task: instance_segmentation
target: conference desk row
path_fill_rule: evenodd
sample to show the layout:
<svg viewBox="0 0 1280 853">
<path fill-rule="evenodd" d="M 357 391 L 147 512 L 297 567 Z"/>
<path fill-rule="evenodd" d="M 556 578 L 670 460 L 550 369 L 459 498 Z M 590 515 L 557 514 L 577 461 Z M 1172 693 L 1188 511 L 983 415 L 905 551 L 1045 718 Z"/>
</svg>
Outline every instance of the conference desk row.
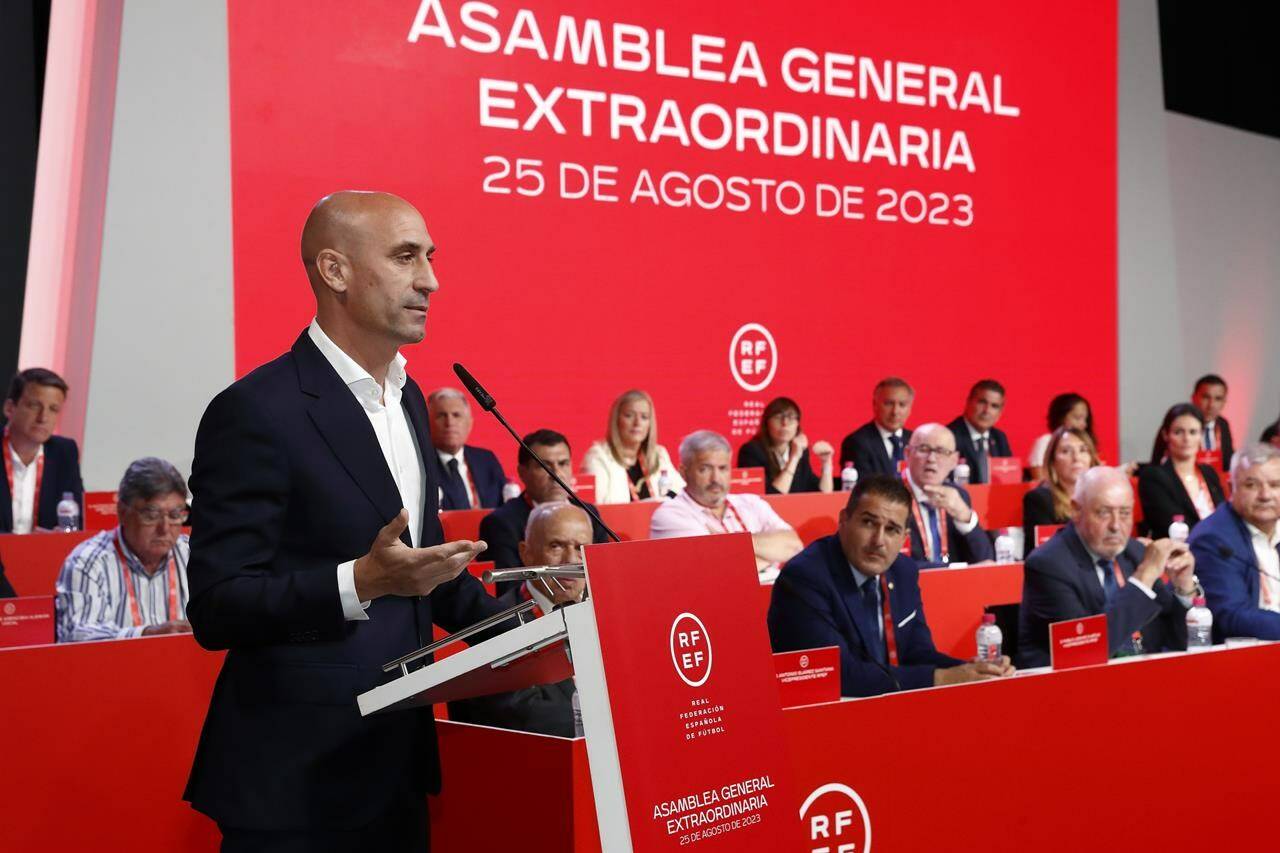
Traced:
<svg viewBox="0 0 1280 853">
<path fill-rule="evenodd" d="M 1280 643 L 1133 659 L 1071 671 L 1023 674 L 1013 679 L 787 709 L 783 715 L 790 762 L 787 800 L 796 820 L 793 851 L 1035 850 L 1040 851 L 1210 849 L 1272 849 L 1274 778 L 1280 747 L 1268 721 L 1280 703 Z M 221 655 L 204 652 L 188 637 L 153 638 L 0 651 L 0 728 L 5 744 L 0 782 L 0 846 L 7 850 L 216 851 L 216 827 L 179 800 Z M 444 722 L 439 724 L 445 790 L 431 801 L 434 850 L 594 851 L 599 848 L 585 742 Z"/>
<path fill-rule="evenodd" d="M 76 545 L 97 531 L 90 530 L 73 533 L 57 534 L 0 535 L 0 560 L 10 581 L 19 595 L 49 595 L 53 593 L 58 572 L 66 556 Z M 772 495 L 765 497 L 783 519 L 793 526 L 806 544 L 835 531 L 837 515 L 847 501 L 847 494 L 838 492 L 829 494 L 811 493 L 788 495 Z M 982 485 L 969 487 L 972 500 L 986 530 L 1022 526 L 1022 497 L 1030 484 Z M 658 506 L 658 502 L 602 505 L 598 508 L 604 520 L 625 540 L 642 540 L 648 537 L 650 518 Z M 478 539 L 481 520 L 490 510 L 443 511 L 440 515 L 446 539 Z"/>
</svg>

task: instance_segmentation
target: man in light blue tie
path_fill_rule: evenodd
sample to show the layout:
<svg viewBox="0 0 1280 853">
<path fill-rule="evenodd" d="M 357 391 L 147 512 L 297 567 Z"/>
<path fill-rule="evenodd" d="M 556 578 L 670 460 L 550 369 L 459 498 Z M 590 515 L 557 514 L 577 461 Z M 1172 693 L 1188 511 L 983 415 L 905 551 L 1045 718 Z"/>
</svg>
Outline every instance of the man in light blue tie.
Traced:
<svg viewBox="0 0 1280 853">
<path fill-rule="evenodd" d="M 1105 613 L 1109 647 L 1113 655 L 1130 644 L 1133 633 L 1140 631 L 1145 652 L 1186 649 L 1186 612 L 1195 596 L 1204 595 L 1194 574 L 1195 560 L 1188 546 L 1164 538 L 1145 545 L 1132 537 L 1134 495 L 1131 482 L 1121 469 L 1097 466 L 1085 472 L 1075 484 L 1072 521 L 1050 541 L 1036 549 L 1026 561 L 1019 619 L 1018 666 L 1026 668 L 1050 664 L 1048 628 L 1051 623 Z M 1167 585 L 1160 577 L 1168 573 Z"/>
</svg>

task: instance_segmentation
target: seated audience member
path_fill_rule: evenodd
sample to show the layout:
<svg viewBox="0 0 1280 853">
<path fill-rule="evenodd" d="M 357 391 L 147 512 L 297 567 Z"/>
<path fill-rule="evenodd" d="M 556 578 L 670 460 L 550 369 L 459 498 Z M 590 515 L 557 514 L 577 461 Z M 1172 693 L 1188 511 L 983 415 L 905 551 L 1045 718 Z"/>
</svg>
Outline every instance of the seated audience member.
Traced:
<svg viewBox="0 0 1280 853">
<path fill-rule="evenodd" d="M 474 423 L 469 401 L 460 390 L 445 387 L 432 391 L 427 399 L 431 439 L 436 451 L 441 495 L 440 510 L 452 510 L 497 507 L 502 501 L 502 493 L 507 477 L 496 455 L 487 449 L 466 445 Z"/>
<path fill-rule="evenodd" d="M 38 529 L 51 530 L 57 526 L 57 506 L 64 493 L 71 493 L 83 509 L 83 491 L 76 443 L 71 439 L 54 435 L 68 390 L 66 382 L 51 370 L 32 368 L 19 372 L 13 379 L 2 409 L 7 422 L 0 441 L 6 477 L 0 488 L 0 533 L 30 533 Z"/>
<path fill-rule="evenodd" d="M 1025 544 L 1024 553 L 1029 555 L 1035 546 L 1035 526 L 1065 525 L 1072 518 L 1071 500 L 1076 481 L 1087 470 L 1100 464 L 1092 439 L 1084 430 L 1061 426 L 1052 434 L 1046 453 L 1045 479 L 1037 486 L 1023 495 L 1023 513 Z"/>
<path fill-rule="evenodd" d="M 595 442 L 584 455 L 582 471 L 595 476 L 596 501 L 602 504 L 625 503 L 633 501 L 664 498 L 669 495 L 659 493 L 659 484 L 664 471 L 667 475 L 667 490 L 676 492 L 684 485 L 666 449 L 658 443 L 655 407 L 649 395 L 645 391 L 631 390 L 619 396 L 611 406 L 606 440 Z"/>
<path fill-rule="evenodd" d="M 676 497 L 660 505 L 651 518 L 650 537 L 655 539 L 725 533 L 746 532 L 751 533 L 758 571 L 767 577 L 776 572 L 776 565 L 789 559 L 801 550 L 802 544 L 794 529 L 780 518 L 770 505 L 760 496 L 748 494 L 729 494 L 731 447 L 724 437 L 711 430 L 693 432 L 682 441 L 679 448 L 680 464 L 686 486 Z"/>
<path fill-rule="evenodd" d="M 982 379 L 970 389 L 963 414 L 947 425 L 954 434 L 957 450 L 970 468 L 970 482 L 974 484 L 984 484 L 991 482 L 989 462 L 990 457 L 1009 457 L 1013 455 L 1007 435 L 995 426 L 1001 416 L 1005 402 L 1005 390 L 1001 383 L 993 379 Z"/>
<path fill-rule="evenodd" d="M 913 434 L 907 448 L 908 467 L 903 477 L 914 498 L 908 523 L 910 556 L 924 567 L 944 566 L 953 562 L 973 563 L 992 559 L 995 555 L 991 540 L 980 526 L 978 514 L 972 509 L 970 496 L 963 487 L 944 483 L 958 461 L 954 435 L 945 425 L 930 423 L 918 428 Z"/>
<path fill-rule="evenodd" d="M 1214 619 L 1214 636 L 1219 642 L 1228 637 L 1243 636 L 1280 641 L 1280 550 L 1280 454 L 1280 447 L 1259 443 L 1242 448 L 1233 459 L 1231 473 L 1233 491 L 1231 498 L 1195 528 L 1189 541 Z"/>
<path fill-rule="evenodd" d="M 1019 667 L 1033 667 L 1050 665 L 1049 624 L 1099 614 L 1106 614 L 1109 647 L 1112 654 L 1132 648 L 1132 635 L 1140 630 L 1143 651 L 1186 650 L 1186 610 L 1201 591 L 1194 575 L 1195 561 L 1188 546 L 1162 538 L 1145 547 L 1131 536 L 1134 498 L 1131 483 L 1122 469 L 1097 466 L 1084 472 L 1077 480 L 1072 500 L 1073 519 L 1059 534 L 1039 548 L 1026 560 L 1019 620 Z M 1167 572 L 1169 587 L 1160 577 Z"/>
<path fill-rule="evenodd" d="M 1050 439 L 1054 431 L 1064 426 L 1083 431 L 1088 434 L 1096 449 L 1097 439 L 1093 428 L 1091 406 L 1083 396 L 1073 392 L 1056 395 L 1050 403 L 1047 415 L 1048 432 L 1037 438 L 1027 456 L 1027 464 L 1031 471 L 1032 481 L 1042 481 L 1045 477 L 1045 454 Z"/>
<path fill-rule="evenodd" d="M 1144 466 L 1139 473 L 1138 491 L 1143 513 L 1142 528 L 1154 537 L 1164 537 L 1175 516 L 1180 516 L 1191 529 L 1202 519 L 1207 517 L 1226 499 L 1217 473 L 1211 465 L 1197 464 L 1196 457 L 1201 448 L 1203 417 L 1196 406 L 1183 402 L 1170 408 L 1164 418 L 1160 431 L 1161 441 L 1165 448 L 1165 457 L 1162 462 Z"/>
<path fill-rule="evenodd" d="M 99 533 L 77 545 L 64 562 L 56 583 L 57 638 L 58 642 L 131 638 L 140 636 L 192 632 L 187 619 L 189 540 L 181 530 L 188 516 L 186 481 L 170 463 L 150 456 L 131 463 L 119 484 L 117 500 L 119 526 Z"/>
<path fill-rule="evenodd" d="M 797 404 L 789 398 L 779 397 L 769 402 L 763 411 L 760 426 L 756 436 L 739 448 L 737 464 L 740 468 L 761 467 L 765 469 L 766 493 L 781 494 L 819 491 L 827 493 L 833 492 L 833 449 L 827 441 L 818 441 L 813 446 L 811 454 L 818 457 L 821 467 L 821 476 L 815 475 L 811 464 L 809 440 L 800 428 L 800 411 Z"/>
<path fill-rule="evenodd" d="M 897 474 L 904 455 L 906 445 L 913 432 L 904 428 L 913 404 L 915 390 L 905 381 L 894 376 L 880 380 L 873 390 L 872 407 L 873 419 L 845 437 L 841 443 L 840 464 L 842 468 L 846 462 L 852 462 L 861 477 L 876 473 Z"/>
<path fill-rule="evenodd" d="M 523 447 L 518 452 L 517 475 L 524 486 L 524 491 L 484 517 L 479 525 L 479 538 L 487 544 L 487 550 L 478 557 L 478 561 L 492 561 L 496 568 L 510 568 L 522 565 L 519 550 L 531 512 L 536 505 L 568 499 L 566 494 Z M 525 436 L 523 441 L 536 453 L 567 483 L 572 476 L 571 448 L 566 437 L 555 431 L 542 429 Z M 593 543 L 610 541 L 606 532 L 593 522 Z M 514 582 L 498 585 L 500 594 L 515 586 Z"/>
<path fill-rule="evenodd" d="M 1221 450 L 1222 466 L 1229 469 L 1234 451 L 1233 439 L 1229 423 L 1221 415 L 1227 396 L 1227 385 L 1223 378 L 1214 374 L 1208 374 L 1196 380 L 1190 401 L 1203 416 L 1202 445 L 1199 449 L 1207 451 Z M 1168 454 L 1165 432 L 1163 427 L 1157 433 L 1153 445 L 1151 464 L 1159 464 Z"/>
<path fill-rule="evenodd" d="M 860 479 L 839 515 L 837 533 L 817 540 L 786 564 L 773 587 L 768 615 L 771 644 L 776 652 L 835 646 L 840 650 L 841 690 L 845 696 L 869 696 L 888 692 L 988 679 L 1014 673 L 1007 656 L 998 663 L 964 662 L 937 651 L 928 625 L 918 583 L 919 567 L 901 552 L 912 498 L 900 480 L 890 475 L 872 475 Z"/>
<path fill-rule="evenodd" d="M 16 593 L 4 573 L 3 561 L 0 561 L 0 598 L 15 597 Z"/>
<path fill-rule="evenodd" d="M 566 737 L 575 736 L 572 702 L 575 686 L 572 677 L 553 683 L 449 703 L 449 718 L 455 721 Z M 562 500 L 537 505 L 530 514 L 523 541 L 518 544 L 523 566 L 555 566 L 582 562 L 582 548 L 593 540 L 590 518 L 579 508 Z M 565 579 L 525 581 L 511 592 L 512 602 L 532 599 L 536 604 L 534 615 L 538 617 L 560 605 L 581 601 L 586 581 Z"/>
</svg>

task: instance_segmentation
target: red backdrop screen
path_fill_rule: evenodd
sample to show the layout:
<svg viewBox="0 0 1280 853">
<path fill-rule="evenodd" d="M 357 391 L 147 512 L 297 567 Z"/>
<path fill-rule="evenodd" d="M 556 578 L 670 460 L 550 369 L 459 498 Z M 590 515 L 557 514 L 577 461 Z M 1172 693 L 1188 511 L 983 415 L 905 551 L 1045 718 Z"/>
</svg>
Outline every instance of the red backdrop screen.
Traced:
<svg viewBox="0 0 1280 853">
<path fill-rule="evenodd" d="M 661 441 L 673 451 L 682 434 L 702 426 L 724 431 L 737 444 L 753 433 L 765 401 L 782 394 L 800 402 L 806 434 L 834 442 L 868 419 L 871 386 L 883 375 L 902 375 L 918 389 L 912 424 L 955 417 L 972 382 L 991 375 L 1008 387 L 1005 427 L 1019 455 L 1041 431 L 1049 397 L 1072 389 L 1090 398 L 1104 453 L 1114 459 L 1117 372 L 1115 270 L 1115 10 L 1113 4 L 811 4 L 528 2 L 233 2 L 229 5 L 235 269 L 236 367 L 240 375 L 285 350 L 312 316 L 313 305 L 297 250 L 301 224 L 319 196 L 340 188 L 376 188 L 398 193 L 418 206 L 439 249 L 426 341 L 406 349 L 410 372 L 426 390 L 453 381 L 450 363 L 465 362 L 520 429 L 557 428 L 581 450 L 605 433 L 609 402 L 624 389 L 643 387 L 657 400 Z M 495 426 L 481 417 L 473 441 L 515 458 Z"/>
</svg>

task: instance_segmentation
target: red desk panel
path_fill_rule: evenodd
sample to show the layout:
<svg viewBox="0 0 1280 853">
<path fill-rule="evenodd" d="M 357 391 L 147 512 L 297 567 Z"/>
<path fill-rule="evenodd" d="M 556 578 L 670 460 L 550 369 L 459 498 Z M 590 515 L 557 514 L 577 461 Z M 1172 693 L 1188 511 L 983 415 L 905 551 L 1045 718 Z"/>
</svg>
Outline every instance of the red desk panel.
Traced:
<svg viewBox="0 0 1280 853">
<path fill-rule="evenodd" d="M 3 564 L 6 574 L 18 595 L 54 595 L 58 573 L 67 555 L 81 542 L 94 535 L 98 531 L 78 531 L 65 533 L 0 534 L 0 560 Z"/>
</svg>

